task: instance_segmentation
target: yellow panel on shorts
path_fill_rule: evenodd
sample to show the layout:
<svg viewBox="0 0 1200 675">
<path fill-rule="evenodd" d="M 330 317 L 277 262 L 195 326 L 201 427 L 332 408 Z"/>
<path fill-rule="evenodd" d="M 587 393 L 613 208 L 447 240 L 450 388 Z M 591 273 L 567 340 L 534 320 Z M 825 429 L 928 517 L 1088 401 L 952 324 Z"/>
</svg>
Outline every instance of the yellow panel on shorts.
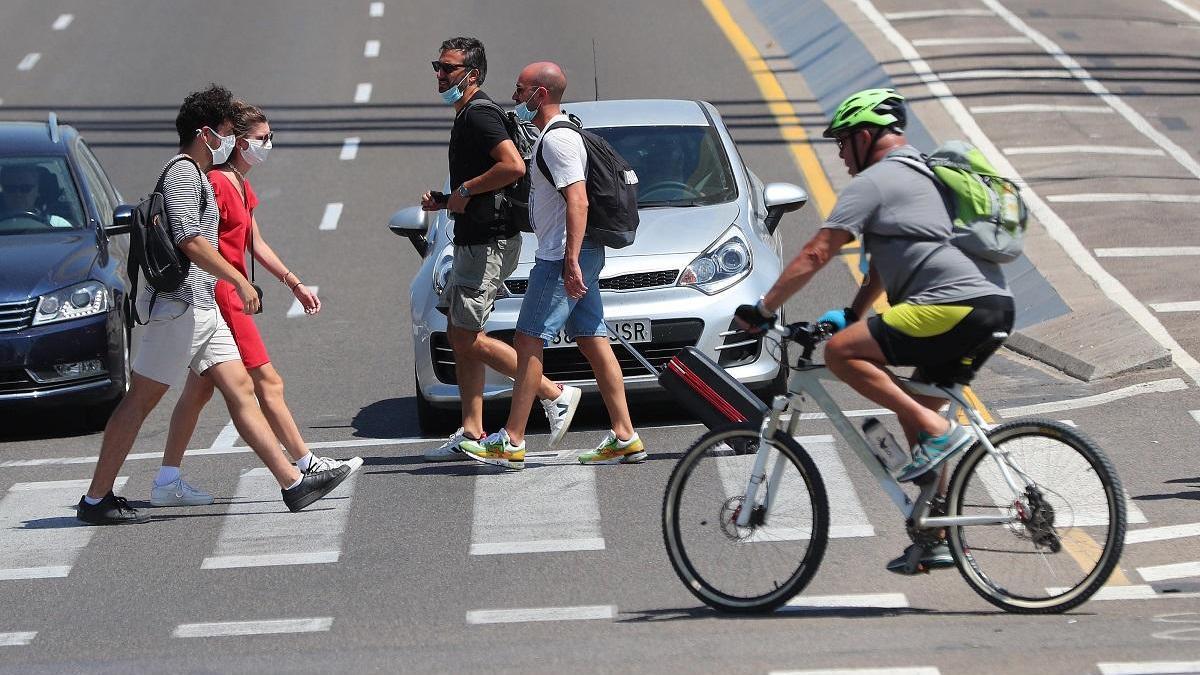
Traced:
<svg viewBox="0 0 1200 675">
<path fill-rule="evenodd" d="M 926 338 L 943 334 L 954 328 L 974 308 L 967 306 L 941 305 L 918 305 L 900 302 L 885 313 L 882 318 L 885 324 L 909 337 Z"/>
</svg>

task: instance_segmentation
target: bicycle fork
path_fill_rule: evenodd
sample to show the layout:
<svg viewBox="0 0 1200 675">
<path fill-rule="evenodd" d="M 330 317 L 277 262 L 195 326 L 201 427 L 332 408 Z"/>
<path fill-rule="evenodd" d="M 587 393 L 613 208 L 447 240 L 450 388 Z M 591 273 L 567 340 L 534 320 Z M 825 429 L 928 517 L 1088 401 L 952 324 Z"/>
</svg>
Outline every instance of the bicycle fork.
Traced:
<svg viewBox="0 0 1200 675">
<path fill-rule="evenodd" d="M 780 457 L 772 468 L 770 479 L 766 475 L 766 466 L 771 448 L 770 439 L 773 439 L 779 428 L 781 418 L 788 405 L 788 397 L 778 394 L 773 400 L 770 412 L 765 418 L 760 429 L 759 443 L 741 507 L 737 513 L 733 523 L 738 527 L 747 527 L 751 525 L 753 516 L 757 513 L 760 517 L 752 524 L 757 525 L 763 524 L 766 513 L 770 511 L 775 492 L 781 478 L 785 463 L 784 458 Z M 766 481 L 766 495 L 760 508 L 757 498 L 760 487 Z"/>
</svg>

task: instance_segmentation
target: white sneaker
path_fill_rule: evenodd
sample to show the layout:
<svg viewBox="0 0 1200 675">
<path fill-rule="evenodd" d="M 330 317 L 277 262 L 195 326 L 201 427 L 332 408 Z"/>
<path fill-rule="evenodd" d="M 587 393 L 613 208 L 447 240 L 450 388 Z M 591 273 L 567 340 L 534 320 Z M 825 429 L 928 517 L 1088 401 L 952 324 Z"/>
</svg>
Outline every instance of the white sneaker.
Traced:
<svg viewBox="0 0 1200 675">
<path fill-rule="evenodd" d="M 355 456 L 347 460 L 339 460 L 317 456 L 314 454 L 307 471 L 302 473 L 311 473 L 335 469 L 343 465 L 349 467 L 351 475 L 363 465 L 363 458 Z"/>
<path fill-rule="evenodd" d="M 174 481 L 163 486 L 155 485 L 152 489 L 150 503 L 154 506 L 186 506 L 209 505 L 213 503 L 214 499 L 212 495 L 190 485 L 180 477 Z"/>
<path fill-rule="evenodd" d="M 582 392 L 579 388 L 563 384 L 561 393 L 555 400 L 541 400 L 550 428 L 550 436 L 548 447 L 553 449 L 568 431 L 581 399 Z"/>
<path fill-rule="evenodd" d="M 460 446 L 463 441 L 472 439 L 465 435 L 465 430 L 461 427 L 453 433 L 443 445 L 428 451 L 424 453 L 424 460 L 434 462 L 468 460 L 472 458 L 464 452 Z"/>
</svg>

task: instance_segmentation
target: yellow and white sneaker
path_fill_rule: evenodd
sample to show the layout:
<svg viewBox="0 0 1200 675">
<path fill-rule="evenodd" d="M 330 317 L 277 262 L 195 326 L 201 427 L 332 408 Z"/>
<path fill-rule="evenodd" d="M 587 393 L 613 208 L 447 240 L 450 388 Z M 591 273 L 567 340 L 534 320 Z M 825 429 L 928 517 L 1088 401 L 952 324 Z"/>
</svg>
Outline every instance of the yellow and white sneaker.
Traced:
<svg viewBox="0 0 1200 675">
<path fill-rule="evenodd" d="M 512 445 L 506 430 L 502 429 L 480 440 L 464 439 L 459 445 L 463 452 L 472 459 L 485 464 L 500 466 L 514 470 L 520 470 L 524 468 L 525 447 L 524 441 L 518 446 Z"/>
<path fill-rule="evenodd" d="M 593 451 L 581 454 L 577 460 L 582 464 L 601 464 L 636 463 L 644 461 L 647 457 L 643 443 L 635 432 L 631 438 L 625 441 L 619 440 L 614 432 L 610 430 L 600 445 Z"/>
</svg>

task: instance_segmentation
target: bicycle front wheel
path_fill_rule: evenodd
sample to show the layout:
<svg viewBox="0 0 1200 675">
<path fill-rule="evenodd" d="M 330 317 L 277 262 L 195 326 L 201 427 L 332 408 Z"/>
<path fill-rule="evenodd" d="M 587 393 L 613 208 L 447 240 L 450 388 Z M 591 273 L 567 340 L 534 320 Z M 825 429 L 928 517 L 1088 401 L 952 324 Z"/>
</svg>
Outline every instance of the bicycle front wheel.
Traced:
<svg viewBox="0 0 1200 675">
<path fill-rule="evenodd" d="M 1085 436 L 1068 425 L 1047 420 L 1019 420 L 995 427 L 987 437 L 998 452 L 992 455 L 982 443 L 976 443 L 957 466 L 948 491 L 948 516 L 982 516 L 1004 514 L 1015 518 L 1013 522 L 1002 525 L 957 526 L 949 528 L 950 545 L 959 568 L 967 583 L 988 602 L 1014 613 L 1050 613 L 1066 611 L 1088 600 L 1106 581 L 1119 560 L 1124 541 L 1126 523 L 1124 495 L 1116 473 L 1106 455 Z"/>
<path fill-rule="evenodd" d="M 663 500 L 663 529 L 665 543 L 672 565 L 687 589 L 702 601 L 719 610 L 744 613 L 769 611 L 785 603 L 808 583 L 816 571 L 827 544 L 829 514 L 824 486 L 810 456 L 792 439 L 781 431 L 771 440 L 764 482 L 759 486 L 756 501 L 764 503 L 769 489 L 773 495 L 769 506 L 752 507 L 751 522 L 745 527 L 736 526 L 759 445 L 758 425 L 743 424 L 707 432 L 687 450 L 672 474 Z"/>
</svg>

